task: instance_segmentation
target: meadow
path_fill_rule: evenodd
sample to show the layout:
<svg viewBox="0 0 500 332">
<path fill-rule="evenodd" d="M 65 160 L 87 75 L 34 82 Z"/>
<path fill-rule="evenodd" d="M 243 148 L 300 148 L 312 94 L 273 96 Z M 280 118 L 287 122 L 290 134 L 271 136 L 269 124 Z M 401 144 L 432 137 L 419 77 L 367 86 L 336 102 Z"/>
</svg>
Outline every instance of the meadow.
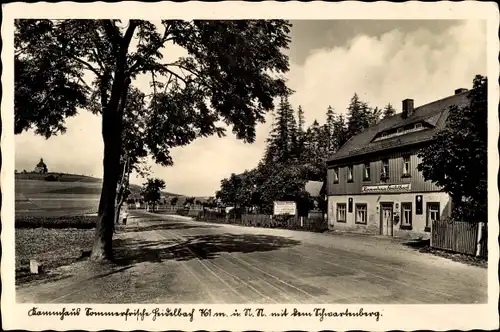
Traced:
<svg viewBox="0 0 500 332">
<path fill-rule="evenodd" d="M 49 217 L 91 214 L 97 212 L 101 187 L 101 183 L 97 182 L 66 181 L 62 182 L 56 181 L 53 182 L 35 179 L 16 179 L 15 184 L 15 211 L 16 217 L 29 216 Z"/>
<path fill-rule="evenodd" d="M 93 242 L 102 182 L 100 179 L 72 174 L 50 173 L 58 180 L 52 181 L 44 180 L 48 175 L 43 175 L 32 173 L 17 173 L 15 177 L 15 243 L 16 283 L 21 284 L 35 279 L 44 278 L 46 274 L 38 275 L 31 275 L 29 271 L 29 263 L 31 259 L 37 260 L 48 270 L 77 261 L 82 258 L 82 253 L 89 251 Z M 140 186 L 131 185 L 131 191 L 137 194 L 140 190 Z M 164 194 L 173 195 L 169 193 Z"/>
</svg>

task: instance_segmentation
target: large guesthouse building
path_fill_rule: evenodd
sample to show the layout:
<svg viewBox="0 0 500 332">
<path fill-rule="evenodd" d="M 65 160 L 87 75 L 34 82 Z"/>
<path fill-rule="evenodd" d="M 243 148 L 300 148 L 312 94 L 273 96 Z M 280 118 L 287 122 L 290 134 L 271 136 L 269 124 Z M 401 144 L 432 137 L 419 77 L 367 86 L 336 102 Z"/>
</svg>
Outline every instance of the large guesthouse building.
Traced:
<svg viewBox="0 0 500 332">
<path fill-rule="evenodd" d="M 402 112 L 386 119 L 353 137 L 332 156 L 328 159 L 328 223 L 330 229 L 394 236 L 429 238 L 433 220 L 449 216 L 451 210 L 451 197 L 432 182 L 424 180 L 423 175 L 416 169 L 419 162 L 418 151 L 430 143 L 435 133 L 445 126 L 450 106 L 454 105 L 461 107 L 468 103 L 467 89 L 456 89 L 455 95 L 415 108 L 413 99 L 407 99 L 402 102 Z"/>
</svg>

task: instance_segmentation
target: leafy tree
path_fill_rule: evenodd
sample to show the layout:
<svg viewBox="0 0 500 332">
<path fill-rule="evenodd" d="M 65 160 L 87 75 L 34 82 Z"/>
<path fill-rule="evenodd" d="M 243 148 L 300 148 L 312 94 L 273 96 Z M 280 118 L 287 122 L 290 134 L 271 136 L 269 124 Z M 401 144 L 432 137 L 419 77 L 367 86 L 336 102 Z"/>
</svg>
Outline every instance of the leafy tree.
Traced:
<svg viewBox="0 0 500 332">
<path fill-rule="evenodd" d="M 191 205 L 194 204 L 195 200 L 195 197 L 187 197 L 185 200 L 185 204 Z"/>
<path fill-rule="evenodd" d="M 215 197 L 211 196 L 204 202 L 203 203 L 203 207 L 206 208 L 213 208 L 217 207 L 217 202 Z"/>
<path fill-rule="evenodd" d="M 103 168 L 103 184 L 95 240 L 90 259 L 99 260 L 112 258 L 112 233 L 118 184 L 123 173 L 123 132 L 126 127 L 125 112 L 129 95 L 139 88 L 133 84 L 140 75 L 151 76 L 152 95 L 146 98 L 145 105 L 144 131 L 140 136 L 148 152 L 158 164 L 166 166 L 174 163 L 169 153 L 171 148 L 188 144 L 198 137 L 213 135 L 224 136 L 225 128 L 216 125 L 222 121 L 231 126 L 237 138 L 250 142 L 254 141 L 256 124 L 263 121 L 265 112 L 273 109 L 273 98 L 290 93 L 282 78 L 277 78 L 272 74 L 285 72 L 289 70 L 288 58 L 282 51 L 288 47 L 290 23 L 279 20 L 193 21 L 163 20 L 156 23 L 140 20 L 130 20 L 126 25 L 118 20 L 41 20 L 24 19 L 15 21 L 15 132 L 19 133 L 34 128 L 36 133 L 46 137 L 65 132 L 64 119 L 75 115 L 81 107 L 102 115 L 102 134 L 104 145 Z M 171 63 L 163 61 L 163 55 L 171 44 L 184 48 L 189 55 Z M 85 74 L 90 74 L 93 78 L 89 82 Z M 135 120 L 138 115 L 133 113 L 130 119 Z"/>
<path fill-rule="evenodd" d="M 161 192 L 165 187 L 165 181 L 161 179 L 157 178 L 151 179 L 150 177 L 143 185 L 141 193 L 146 203 L 151 204 L 153 212 L 155 211 L 155 207 L 159 202 L 161 198 Z"/>
<path fill-rule="evenodd" d="M 433 143 L 428 147 L 420 151 L 419 156 L 422 160 L 417 169 L 422 171 L 425 179 L 433 181 L 451 195 L 455 206 L 454 213 L 456 217 L 472 222 L 481 221 L 487 222 L 487 144 L 487 92 L 487 78 L 477 74 L 473 81 L 473 89 L 468 93 L 469 103 L 464 107 L 451 106 L 446 126 L 437 134 Z"/>
<path fill-rule="evenodd" d="M 177 205 L 178 201 L 179 198 L 177 197 L 173 197 L 170 201 L 171 206 L 173 206 Z"/>
<path fill-rule="evenodd" d="M 216 196 L 221 202 L 229 206 L 236 206 L 237 202 L 237 192 L 239 187 L 241 187 L 241 178 L 236 175 L 237 174 L 232 173 L 230 177 L 221 181 L 221 187 L 219 191 L 217 191 Z"/>
<path fill-rule="evenodd" d="M 390 103 L 388 103 L 383 109 L 382 113 L 383 119 L 389 118 L 390 117 L 396 114 L 396 111 Z"/>
<path fill-rule="evenodd" d="M 297 165 L 275 165 L 275 167 L 269 168 L 266 180 L 261 186 L 263 206 L 264 211 L 270 213 L 272 210 L 274 201 L 284 200 L 299 201 L 303 202 L 305 183 L 307 182 L 304 168 Z"/>
</svg>

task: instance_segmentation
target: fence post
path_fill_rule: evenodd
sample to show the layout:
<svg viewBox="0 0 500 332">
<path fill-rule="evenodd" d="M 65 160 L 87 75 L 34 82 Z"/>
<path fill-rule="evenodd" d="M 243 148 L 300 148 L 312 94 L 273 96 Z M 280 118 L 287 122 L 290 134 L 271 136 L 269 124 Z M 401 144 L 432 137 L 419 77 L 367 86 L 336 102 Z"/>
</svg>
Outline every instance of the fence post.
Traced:
<svg viewBox="0 0 500 332">
<path fill-rule="evenodd" d="M 481 254 L 483 242 L 482 240 L 483 234 L 483 230 L 484 224 L 483 222 L 479 222 L 477 226 L 478 228 L 476 246 L 476 251 L 475 255 L 478 256 L 482 255 Z"/>
</svg>

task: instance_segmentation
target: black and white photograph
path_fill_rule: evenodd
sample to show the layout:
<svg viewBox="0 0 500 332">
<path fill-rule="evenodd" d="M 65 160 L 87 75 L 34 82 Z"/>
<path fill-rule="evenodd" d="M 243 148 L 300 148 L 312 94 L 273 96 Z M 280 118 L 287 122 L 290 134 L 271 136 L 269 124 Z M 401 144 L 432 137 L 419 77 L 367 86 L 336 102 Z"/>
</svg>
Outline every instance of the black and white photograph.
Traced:
<svg viewBox="0 0 500 332">
<path fill-rule="evenodd" d="M 169 325 L 186 331 L 204 327 L 244 329 L 363 329 L 367 330 L 463 328 L 470 325 L 441 325 L 452 318 L 464 323 L 471 312 L 487 312 L 485 320 L 475 317 L 469 328 L 498 327 L 498 193 L 495 177 L 498 172 L 498 58 L 498 15 L 487 15 L 495 6 L 477 6 L 477 13 L 456 3 L 427 18 L 432 6 L 408 7 L 405 15 L 382 15 L 374 4 L 357 17 L 333 12 L 355 8 L 330 5 L 331 17 L 326 17 L 322 5 L 298 4 L 294 16 L 288 3 L 274 3 L 264 15 L 264 4 L 226 3 L 241 11 L 223 11 L 222 2 L 212 9 L 186 4 L 162 5 L 82 4 L 82 13 L 59 4 L 8 5 L 2 27 L 4 73 L 2 77 L 2 287 L 2 311 L 12 304 L 10 326 L 60 326 L 78 328 L 157 329 Z"/>
</svg>

